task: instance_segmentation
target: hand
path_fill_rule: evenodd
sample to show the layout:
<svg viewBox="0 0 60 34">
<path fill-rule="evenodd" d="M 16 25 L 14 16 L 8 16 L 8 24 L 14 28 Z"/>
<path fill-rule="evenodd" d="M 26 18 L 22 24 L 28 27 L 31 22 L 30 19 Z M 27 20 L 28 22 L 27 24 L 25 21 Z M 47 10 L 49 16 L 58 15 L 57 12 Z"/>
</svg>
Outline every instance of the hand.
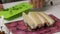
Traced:
<svg viewBox="0 0 60 34">
<path fill-rule="evenodd" d="M 42 0 L 30 0 L 30 4 L 34 5 L 33 6 L 33 8 L 42 8 L 44 6 L 44 2 L 46 1 Z"/>
</svg>

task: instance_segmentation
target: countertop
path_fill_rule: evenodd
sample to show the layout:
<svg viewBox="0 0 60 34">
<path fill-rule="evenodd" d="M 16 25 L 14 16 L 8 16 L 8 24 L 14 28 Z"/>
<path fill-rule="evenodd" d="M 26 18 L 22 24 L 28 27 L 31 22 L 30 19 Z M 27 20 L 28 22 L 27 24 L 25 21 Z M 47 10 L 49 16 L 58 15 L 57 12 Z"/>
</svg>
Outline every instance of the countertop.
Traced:
<svg viewBox="0 0 60 34">
<path fill-rule="evenodd" d="M 52 14 L 59 18 L 60 20 L 60 5 L 53 5 L 55 6 L 51 6 L 46 10 L 44 11 L 45 13 Z M 15 5 L 22 2 L 27 2 L 25 1 L 18 1 L 20 2 L 15 2 L 3 4 L 3 5 L 5 9 Z M 23 19 L 24 18 L 20 17 L 14 20 L 9 21 L 5 20 L 4 22 L 6 23 L 19 20 Z M 56 33 L 54 34 L 60 34 L 60 32 Z"/>
</svg>

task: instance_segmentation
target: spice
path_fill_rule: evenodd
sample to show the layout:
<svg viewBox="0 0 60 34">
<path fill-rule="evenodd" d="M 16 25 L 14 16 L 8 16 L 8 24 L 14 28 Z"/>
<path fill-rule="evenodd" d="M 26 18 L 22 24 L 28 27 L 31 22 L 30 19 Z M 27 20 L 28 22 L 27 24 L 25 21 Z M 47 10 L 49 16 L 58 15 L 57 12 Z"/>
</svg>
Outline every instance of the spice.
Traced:
<svg viewBox="0 0 60 34">
<path fill-rule="evenodd" d="M 30 0 L 30 4 L 34 5 L 33 6 L 33 8 L 42 8 L 44 5 L 45 0 Z"/>
<path fill-rule="evenodd" d="M 0 10 L 4 9 L 3 8 L 3 5 L 1 3 L 0 5 Z"/>
</svg>

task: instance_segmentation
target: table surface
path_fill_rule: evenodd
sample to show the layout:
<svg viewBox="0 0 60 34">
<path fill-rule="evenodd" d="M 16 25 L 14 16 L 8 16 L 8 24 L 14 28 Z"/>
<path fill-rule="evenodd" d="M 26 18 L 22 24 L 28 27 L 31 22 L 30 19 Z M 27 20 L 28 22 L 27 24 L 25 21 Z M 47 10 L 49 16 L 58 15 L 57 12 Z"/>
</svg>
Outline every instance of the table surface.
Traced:
<svg viewBox="0 0 60 34">
<path fill-rule="evenodd" d="M 51 6 L 46 10 L 44 11 L 45 13 L 52 14 L 59 18 L 60 20 L 60 5 L 53 5 L 55 6 Z M 3 4 L 3 5 L 5 9 L 15 5 L 22 2 L 28 2 L 26 1 L 18 1 L 20 2 L 15 2 Z M 24 19 L 21 17 L 18 18 L 10 21 L 5 20 L 4 23 L 6 23 L 19 20 Z M 56 33 L 53 34 L 60 34 L 60 32 Z M 7 28 L 3 29 L 6 31 L 5 29 Z"/>
</svg>

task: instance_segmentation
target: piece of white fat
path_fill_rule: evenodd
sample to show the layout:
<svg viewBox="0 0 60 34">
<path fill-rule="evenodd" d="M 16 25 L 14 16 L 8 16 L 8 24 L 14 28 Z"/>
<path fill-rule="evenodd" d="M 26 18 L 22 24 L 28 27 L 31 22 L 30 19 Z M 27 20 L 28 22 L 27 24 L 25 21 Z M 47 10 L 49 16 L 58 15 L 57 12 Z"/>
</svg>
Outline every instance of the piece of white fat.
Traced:
<svg viewBox="0 0 60 34">
<path fill-rule="evenodd" d="M 29 12 L 29 15 L 36 25 L 36 26 L 41 27 L 44 25 L 45 21 L 43 18 L 44 17 L 42 17 L 36 12 Z"/>
<path fill-rule="evenodd" d="M 23 16 L 25 23 L 29 25 L 31 29 L 34 29 L 36 27 L 34 22 L 33 21 L 30 16 L 29 16 L 24 13 L 23 12 Z"/>
<path fill-rule="evenodd" d="M 42 18 L 43 16 L 47 22 L 45 23 L 49 26 L 53 25 L 55 21 L 49 16 L 45 13 L 43 12 L 38 12 L 41 16 L 42 14 Z"/>
</svg>

